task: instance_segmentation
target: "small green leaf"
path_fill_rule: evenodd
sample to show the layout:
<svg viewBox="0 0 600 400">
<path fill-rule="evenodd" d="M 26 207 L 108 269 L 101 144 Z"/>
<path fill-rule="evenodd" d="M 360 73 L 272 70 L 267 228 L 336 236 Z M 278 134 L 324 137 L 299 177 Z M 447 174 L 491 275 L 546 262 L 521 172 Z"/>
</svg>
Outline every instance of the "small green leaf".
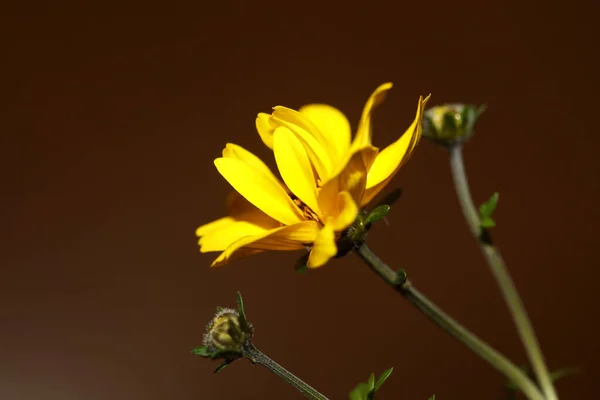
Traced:
<svg viewBox="0 0 600 400">
<path fill-rule="evenodd" d="M 390 368 L 383 372 L 383 373 L 379 378 L 376 383 L 373 390 L 378 391 L 379 389 L 385 381 L 391 374 L 393 370 L 393 368 Z"/>
<path fill-rule="evenodd" d="M 366 222 L 366 224 L 371 224 L 375 222 L 379 221 L 385 217 L 389 212 L 391 208 L 389 205 L 384 204 L 377 207 L 371 211 L 367 217 Z"/>
<path fill-rule="evenodd" d="M 497 206 L 497 205 L 499 198 L 499 193 L 495 192 L 487 201 L 480 205 L 479 210 L 481 219 L 484 220 L 487 218 L 491 217 Z"/>
<path fill-rule="evenodd" d="M 217 306 L 216 308 L 216 312 L 217 314 L 221 312 L 223 309 L 223 307 Z"/>
<path fill-rule="evenodd" d="M 430 397 L 429 400 L 435 400 L 436 396 L 434 395 Z"/>
<path fill-rule="evenodd" d="M 208 350 L 206 346 L 202 346 L 195 348 L 192 350 L 192 354 L 195 355 L 205 357 L 211 357 L 212 355 Z"/>
<path fill-rule="evenodd" d="M 372 390 L 374 388 L 375 382 L 375 377 L 374 373 L 371 373 L 367 382 L 367 384 L 369 388 L 369 390 Z"/>
<path fill-rule="evenodd" d="M 490 217 L 483 217 L 485 218 L 481 219 L 480 226 L 483 228 L 491 228 L 495 226 L 496 224 L 494 220 Z"/>
<path fill-rule="evenodd" d="M 576 367 L 565 367 L 550 373 L 550 378 L 553 382 L 564 377 L 574 375 L 580 374 L 582 372 L 580 368 Z"/>
<path fill-rule="evenodd" d="M 215 374 L 219 373 L 221 371 L 229 365 L 231 361 L 226 361 L 221 364 L 217 366 L 213 372 Z"/>
<path fill-rule="evenodd" d="M 367 400 L 368 398 L 369 393 L 371 390 L 366 382 L 361 382 L 355 387 L 349 395 L 349 399 L 352 400 Z"/>
</svg>

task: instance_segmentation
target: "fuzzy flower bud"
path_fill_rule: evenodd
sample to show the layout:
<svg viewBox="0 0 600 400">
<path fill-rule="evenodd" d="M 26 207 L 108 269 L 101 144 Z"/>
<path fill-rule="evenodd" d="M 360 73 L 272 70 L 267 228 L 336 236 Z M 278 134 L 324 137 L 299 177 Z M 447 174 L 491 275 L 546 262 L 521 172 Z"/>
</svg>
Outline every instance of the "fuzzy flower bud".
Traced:
<svg viewBox="0 0 600 400">
<path fill-rule="evenodd" d="M 228 308 L 224 308 L 219 310 L 207 327 L 206 333 L 204 336 L 204 346 L 211 352 L 223 352 L 242 353 L 244 347 L 248 342 L 251 336 L 252 330 L 250 326 L 245 327 L 241 321 L 238 311 Z"/>
</svg>

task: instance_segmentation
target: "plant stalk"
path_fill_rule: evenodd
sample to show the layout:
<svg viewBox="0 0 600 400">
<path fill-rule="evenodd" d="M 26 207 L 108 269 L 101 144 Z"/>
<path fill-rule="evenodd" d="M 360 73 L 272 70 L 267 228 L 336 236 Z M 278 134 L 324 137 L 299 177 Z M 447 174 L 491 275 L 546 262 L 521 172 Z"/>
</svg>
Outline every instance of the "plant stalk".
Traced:
<svg viewBox="0 0 600 400">
<path fill-rule="evenodd" d="M 252 345 L 245 350 L 245 356 L 253 362 L 263 366 L 300 392 L 302 394 L 307 398 L 313 400 L 327 400 L 329 399 L 315 389 L 300 379 L 283 367 L 270 358 L 253 345 Z"/>
<path fill-rule="evenodd" d="M 465 171 L 461 145 L 457 145 L 449 149 L 450 155 L 450 163 L 455 187 L 464 217 L 473 235 L 477 241 L 486 260 L 499 286 L 505 301 L 509 309 L 539 385 L 546 400 L 559 400 L 557 395 L 532 325 L 521 299 L 500 253 L 492 243 L 488 233 L 481 226 L 480 218 L 472 199 Z"/>
<path fill-rule="evenodd" d="M 371 269 L 381 277 L 393 288 L 437 325 L 456 339 L 464 344 L 475 353 L 490 364 L 504 375 L 512 382 L 531 400 L 544 400 L 544 397 L 534 383 L 528 378 L 526 374 L 503 355 L 468 330 L 447 314 L 420 292 L 406 279 L 406 274 L 402 269 L 398 272 L 393 270 L 372 252 L 365 242 L 354 250 Z"/>
</svg>

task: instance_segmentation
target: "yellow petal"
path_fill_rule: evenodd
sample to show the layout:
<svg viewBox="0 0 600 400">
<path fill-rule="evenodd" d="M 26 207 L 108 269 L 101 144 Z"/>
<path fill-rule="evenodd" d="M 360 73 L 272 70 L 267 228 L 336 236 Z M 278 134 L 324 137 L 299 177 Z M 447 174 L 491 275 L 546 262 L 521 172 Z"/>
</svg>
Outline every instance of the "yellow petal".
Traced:
<svg viewBox="0 0 600 400">
<path fill-rule="evenodd" d="M 235 218 L 229 217 L 224 217 L 208 223 L 201 226 L 196 229 L 196 236 L 200 237 L 205 235 L 223 228 L 235 222 Z"/>
<path fill-rule="evenodd" d="M 325 225 L 318 233 L 314 242 L 307 264 L 308 268 L 315 268 L 323 266 L 325 264 L 333 257 L 337 254 L 337 248 L 335 242 L 335 234 L 332 225 Z"/>
<path fill-rule="evenodd" d="M 214 231 L 204 236 L 199 239 L 200 251 L 204 253 L 206 252 L 221 251 L 225 250 L 232 244 L 242 238 L 253 235 L 259 235 L 265 233 L 267 230 L 261 227 L 245 221 L 237 221 L 216 231 Z"/>
<path fill-rule="evenodd" d="M 364 194 L 367 178 L 367 167 L 365 164 L 366 160 L 373 159 L 378 150 L 371 146 L 367 146 L 353 154 L 340 172 L 333 178 L 325 183 L 320 190 L 318 198 L 319 206 L 324 215 L 337 215 L 337 197 L 339 192 L 349 192 L 355 203 L 360 204 Z"/>
<path fill-rule="evenodd" d="M 313 221 L 307 221 L 267 231 L 261 234 L 248 236 L 241 238 L 232 244 L 213 262 L 212 266 L 219 266 L 231 261 L 241 252 L 244 253 L 266 250 L 296 250 L 304 248 L 305 245 L 314 241 L 319 231 L 318 224 Z"/>
<path fill-rule="evenodd" d="M 197 229 L 196 233 L 200 238 L 198 242 L 201 252 L 221 251 L 225 250 L 228 246 L 242 237 L 249 235 L 257 234 L 280 227 L 281 223 L 270 217 L 250 203 L 243 197 L 239 193 L 234 191 L 228 197 L 228 202 L 229 216 L 202 226 Z"/>
<path fill-rule="evenodd" d="M 359 209 L 356 203 L 350 194 L 350 193 L 344 191 L 338 194 L 338 215 L 328 221 L 328 224 L 332 227 L 334 231 L 339 232 L 344 230 L 350 226 L 355 221 L 357 214 L 358 216 Z"/>
<path fill-rule="evenodd" d="M 364 106 L 357 133 L 352 144 L 352 149 L 355 151 L 371 144 L 371 115 L 373 111 L 384 99 L 388 91 L 392 88 L 393 84 L 390 81 L 379 86 L 371 95 Z"/>
<path fill-rule="evenodd" d="M 367 182 L 367 187 L 369 188 L 374 186 L 388 178 L 397 172 L 400 167 L 409 159 L 421 136 L 422 130 L 422 119 L 424 107 L 428 99 L 423 100 L 420 96 L 415 119 L 403 135 L 395 142 L 389 145 L 378 154 L 369 172 Z"/>
<path fill-rule="evenodd" d="M 229 158 L 218 158 L 214 162 L 218 170 L 225 179 L 230 183 L 232 187 L 248 200 L 252 204 L 274 219 L 284 224 L 289 225 L 302 221 L 301 213 L 280 184 L 270 176 L 239 159 Z"/>
<path fill-rule="evenodd" d="M 318 214 L 320 212 L 317 204 L 316 187 L 312 166 L 302 142 L 288 128 L 281 126 L 276 129 L 274 134 L 273 149 L 278 168 L 282 178 L 288 187 L 294 194 L 314 211 Z"/>
<path fill-rule="evenodd" d="M 268 148 L 273 149 L 273 137 L 274 127 L 270 123 L 270 115 L 265 113 L 259 113 L 257 117 L 255 122 L 257 130 L 263 142 Z"/>
<path fill-rule="evenodd" d="M 273 174 L 267 165 L 258 157 L 249 151 L 238 145 L 231 143 L 227 143 L 225 148 L 222 152 L 224 158 L 232 158 L 244 161 L 245 162 L 250 165 L 264 173 L 277 179 Z"/>
<path fill-rule="evenodd" d="M 425 105 L 430 96 L 424 99 L 420 96 L 417 111 L 415 119 L 405 133 L 395 142 L 391 144 L 379 153 L 369 171 L 367 179 L 367 191 L 363 200 L 362 205 L 366 204 L 380 192 L 384 188 L 403 165 L 408 161 L 420 139 L 422 132 L 422 118 Z"/>
<path fill-rule="evenodd" d="M 324 139 L 328 141 L 329 145 L 337 155 L 337 161 L 342 160 L 349 151 L 351 139 L 351 129 L 348 120 L 344 114 L 336 108 L 325 104 L 310 104 L 299 109 L 299 112 L 310 120 L 319 130 L 323 134 Z"/>
<path fill-rule="evenodd" d="M 285 107 L 276 106 L 270 122 L 279 126 L 284 126 L 291 130 L 302 142 L 307 151 L 307 153 L 319 176 L 322 181 L 329 179 L 336 164 L 336 153 L 330 149 L 328 143 L 318 129 L 302 115 L 296 111 Z"/>
</svg>

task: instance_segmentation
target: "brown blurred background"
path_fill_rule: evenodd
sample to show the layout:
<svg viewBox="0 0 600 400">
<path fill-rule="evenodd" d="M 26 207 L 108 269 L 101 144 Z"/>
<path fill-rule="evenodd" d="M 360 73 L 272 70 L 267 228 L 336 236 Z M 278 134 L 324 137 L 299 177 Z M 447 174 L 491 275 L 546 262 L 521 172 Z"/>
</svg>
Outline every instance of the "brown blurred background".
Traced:
<svg viewBox="0 0 600 400">
<path fill-rule="evenodd" d="M 75 16 L 3 16 L 0 25 L 2 55 L 0 86 L 1 215 L 0 288 L 0 399 L 301 399 L 300 395 L 262 368 L 240 361 L 216 376 L 211 373 L 216 364 L 190 355 L 216 305 L 234 305 L 236 289 L 243 292 L 249 316 L 256 326 L 255 343 L 266 353 L 333 399 L 342 399 L 360 381 L 393 365 L 394 372 L 380 393 L 381 399 L 426 399 L 435 392 L 439 399 L 501 399 L 504 378 L 433 325 L 351 255 L 304 276 L 293 273 L 297 254 L 264 254 L 218 269 L 208 268 L 216 254 L 199 254 L 194 233 L 196 226 L 221 216 L 228 186 L 211 163 L 228 140 L 269 157 L 254 129 L 255 114 L 279 104 L 295 107 L 311 102 L 331 103 L 346 112 L 355 127 L 366 97 L 379 83 L 394 81 L 394 89 L 376 115 L 375 143 L 381 147 L 396 139 L 413 118 L 417 96 L 433 93 L 431 104 L 456 101 L 489 104 L 478 126 L 478 134 L 464 152 L 476 203 L 498 190 L 501 194 L 494 234 L 525 301 L 551 368 L 580 365 L 585 373 L 558 382 L 561 399 L 593 398 L 600 375 L 596 293 L 600 287 L 597 249 L 598 202 L 597 61 L 592 60 L 596 34 L 592 0 L 559 5 L 509 2 L 346 3 L 213 3 L 176 16 L 156 11 L 154 17 L 99 15 L 97 9 Z M 519 363 L 527 362 L 497 288 L 460 214 L 444 152 L 425 142 L 393 183 L 404 188 L 404 197 L 389 216 L 389 226 L 380 223 L 370 236 L 371 245 L 389 264 L 406 268 L 414 284 L 475 332 Z"/>
</svg>

